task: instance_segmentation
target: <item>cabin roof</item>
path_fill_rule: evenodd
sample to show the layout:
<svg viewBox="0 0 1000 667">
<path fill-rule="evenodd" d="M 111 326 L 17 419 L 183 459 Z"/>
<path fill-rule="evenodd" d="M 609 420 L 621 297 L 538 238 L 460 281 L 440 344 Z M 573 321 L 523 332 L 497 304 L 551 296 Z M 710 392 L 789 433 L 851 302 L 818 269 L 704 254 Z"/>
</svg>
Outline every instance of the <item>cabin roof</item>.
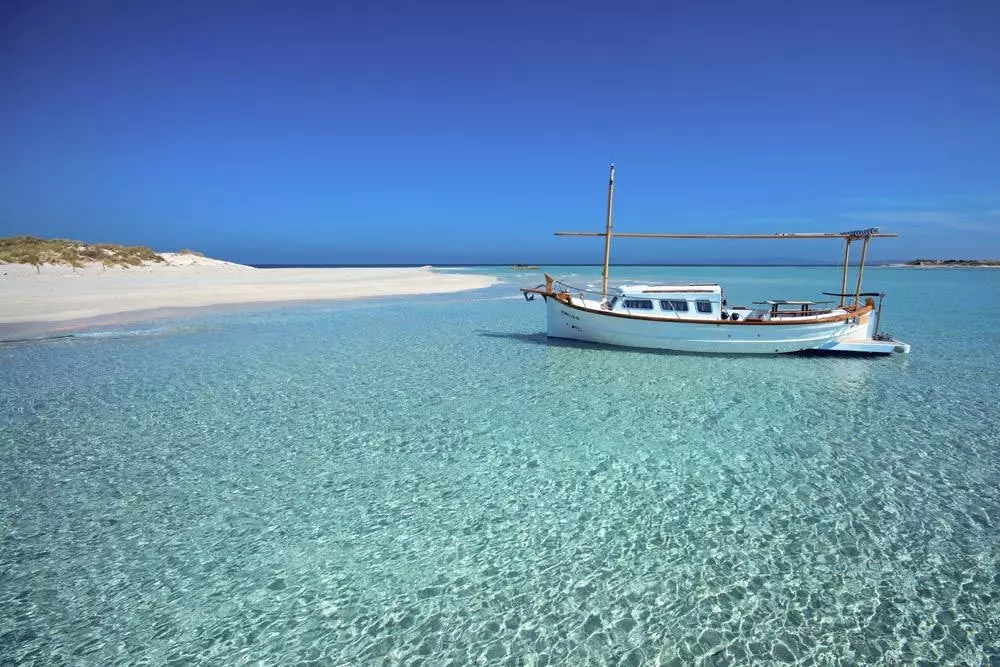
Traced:
<svg viewBox="0 0 1000 667">
<path fill-rule="evenodd" d="M 722 290 L 720 285 L 713 283 L 693 283 L 689 284 L 643 285 L 645 284 L 622 285 L 620 289 L 623 293 L 636 294 L 721 294 Z"/>
</svg>

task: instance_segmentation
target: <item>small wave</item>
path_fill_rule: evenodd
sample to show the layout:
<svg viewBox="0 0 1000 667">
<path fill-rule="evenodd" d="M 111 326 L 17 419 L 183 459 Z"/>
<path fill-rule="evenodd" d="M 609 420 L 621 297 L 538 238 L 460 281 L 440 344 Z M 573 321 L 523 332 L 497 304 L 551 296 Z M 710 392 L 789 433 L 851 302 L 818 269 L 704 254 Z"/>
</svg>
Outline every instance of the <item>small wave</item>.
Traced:
<svg viewBox="0 0 1000 667">
<path fill-rule="evenodd" d="M 133 329 L 120 329 L 89 331 L 52 333 L 26 337 L 0 340 L 0 345 L 33 344 L 74 340 L 99 340 L 166 335 L 194 330 L 198 327 L 154 327 L 156 328 Z"/>
<path fill-rule="evenodd" d="M 90 331 L 68 334 L 63 337 L 80 338 L 120 338 L 138 336 L 146 336 L 159 335 L 180 329 L 176 328 L 161 327 L 161 328 L 134 329 L 114 330 Z"/>
<path fill-rule="evenodd" d="M 474 302 L 483 302 L 505 300 L 519 300 L 523 299 L 523 295 L 512 295 L 510 296 L 487 297 L 479 298 L 469 299 L 469 301 Z"/>
</svg>

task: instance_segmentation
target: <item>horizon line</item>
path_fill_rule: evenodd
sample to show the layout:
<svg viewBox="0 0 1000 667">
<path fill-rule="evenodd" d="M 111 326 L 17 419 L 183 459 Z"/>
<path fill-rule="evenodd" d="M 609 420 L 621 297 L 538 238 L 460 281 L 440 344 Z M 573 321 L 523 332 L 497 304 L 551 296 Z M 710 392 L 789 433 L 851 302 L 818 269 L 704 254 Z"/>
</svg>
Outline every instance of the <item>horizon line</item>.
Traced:
<svg viewBox="0 0 1000 667">
<path fill-rule="evenodd" d="M 411 262 L 409 263 L 249 263 L 248 265 L 257 268 L 374 268 L 386 267 L 404 268 L 430 266 L 447 268 L 468 267 L 500 267 L 524 270 L 532 269 L 510 263 L 452 262 L 448 263 L 424 262 Z M 619 267 L 788 267 L 805 268 L 814 267 L 819 268 L 842 267 L 843 263 L 725 263 L 709 262 L 707 263 L 619 263 L 612 266 Z M 601 263 L 581 263 L 539 262 L 529 264 L 530 267 L 557 266 L 582 267 L 602 267 Z M 893 266 L 905 264 L 907 261 L 881 261 L 877 262 L 866 262 L 866 266 Z M 858 266 L 856 262 L 851 262 L 848 266 Z"/>
</svg>

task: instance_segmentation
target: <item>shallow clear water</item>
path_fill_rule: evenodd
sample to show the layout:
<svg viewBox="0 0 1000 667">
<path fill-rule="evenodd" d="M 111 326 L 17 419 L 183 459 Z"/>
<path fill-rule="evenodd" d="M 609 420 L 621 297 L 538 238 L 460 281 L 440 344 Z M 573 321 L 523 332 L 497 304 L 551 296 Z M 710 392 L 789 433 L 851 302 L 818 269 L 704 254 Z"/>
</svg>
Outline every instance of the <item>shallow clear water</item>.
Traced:
<svg viewBox="0 0 1000 667">
<path fill-rule="evenodd" d="M 74 338 L 0 346 L 0 663 L 175 663 L 465 664 L 837 663 L 1000 661 L 1000 366 L 1000 271 L 872 269 L 865 287 L 889 291 L 884 326 L 914 346 L 912 355 L 888 358 L 742 357 L 649 353 L 546 343 L 543 306 L 519 299 L 514 286 L 540 282 L 539 274 L 506 272 L 499 287 L 463 295 L 251 310 L 96 330 Z M 618 278 L 721 279 L 731 301 L 814 296 L 837 280 L 833 269 L 643 268 L 619 270 Z M 568 267 L 582 282 L 598 278 L 594 268 Z"/>
</svg>

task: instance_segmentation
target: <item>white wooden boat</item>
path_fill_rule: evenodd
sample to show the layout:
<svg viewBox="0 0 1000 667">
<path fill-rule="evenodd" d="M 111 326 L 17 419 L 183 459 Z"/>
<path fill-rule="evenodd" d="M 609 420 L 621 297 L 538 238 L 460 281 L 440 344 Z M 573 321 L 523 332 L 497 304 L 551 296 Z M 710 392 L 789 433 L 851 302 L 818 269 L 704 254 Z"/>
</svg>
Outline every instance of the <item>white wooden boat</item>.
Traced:
<svg viewBox="0 0 1000 667">
<path fill-rule="evenodd" d="M 833 353 L 884 354 L 909 351 L 910 346 L 878 331 L 883 294 L 861 292 L 863 271 L 868 246 L 872 238 L 897 236 L 880 233 L 877 228 L 830 234 L 770 234 L 764 235 L 692 234 L 633 234 L 612 232 L 612 210 L 615 172 L 612 164 L 609 184 L 606 232 L 556 232 L 561 236 L 603 236 L 605 240 L 604 268 L 600 293 L 562 283 L 545 273 L 545 284 L 521 290 L 529 301 L 540 295 L 546 303 L 548 337 L 627 347 L 705 353 L 727 353 L 771 354 L 815 350 Z M 839 302 L 769 300 L 745 306 L 730 306 L 719 284 L 622 285 L 616 288 L 607 287 L 611 237 L 638 238 L 801 239 L 831 238 L 845 240 L 844 266 L 840 292 L 824 294 L 839 298 Z M 851 242 L 863 243 L 855 292 L 846 292 Z"/>
</svg>

